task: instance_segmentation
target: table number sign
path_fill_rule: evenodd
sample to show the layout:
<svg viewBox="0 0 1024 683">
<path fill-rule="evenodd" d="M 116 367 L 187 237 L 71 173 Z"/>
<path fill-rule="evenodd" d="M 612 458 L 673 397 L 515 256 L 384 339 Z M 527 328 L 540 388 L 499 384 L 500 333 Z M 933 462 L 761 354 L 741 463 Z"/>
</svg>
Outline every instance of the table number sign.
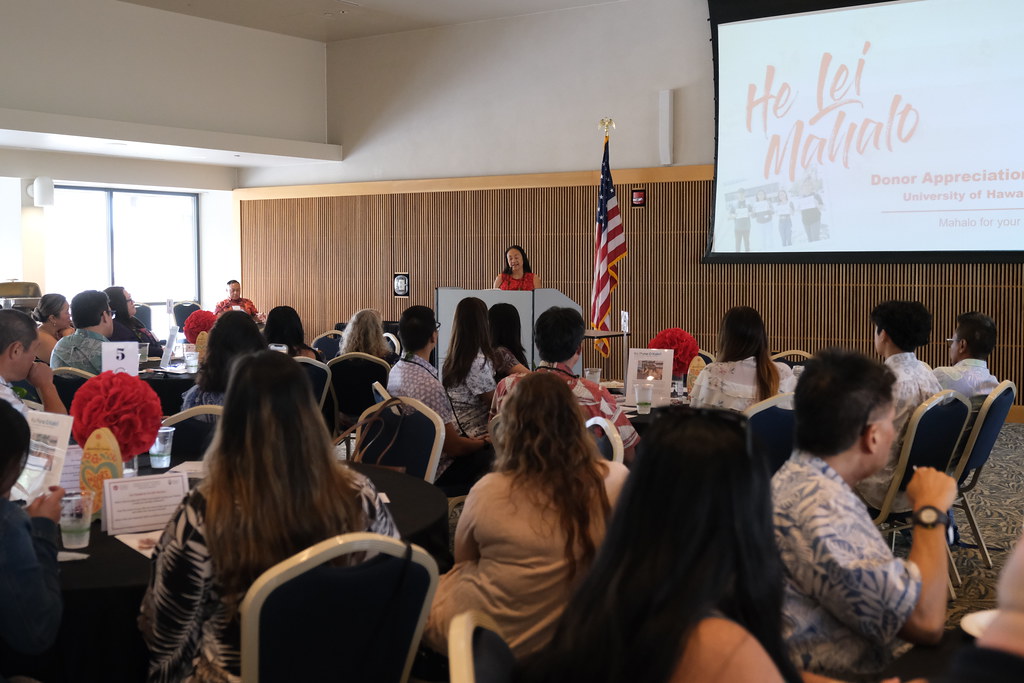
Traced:
<svg viewBox="0 0 1024 683">
<path fill-rule="evenodd" d="M 139 368 L 139 350 L 137 342 L 124 342 L 102 342 L 101 361 L 102 371 L 122 372 L 137 376 Z"/>
</svg>

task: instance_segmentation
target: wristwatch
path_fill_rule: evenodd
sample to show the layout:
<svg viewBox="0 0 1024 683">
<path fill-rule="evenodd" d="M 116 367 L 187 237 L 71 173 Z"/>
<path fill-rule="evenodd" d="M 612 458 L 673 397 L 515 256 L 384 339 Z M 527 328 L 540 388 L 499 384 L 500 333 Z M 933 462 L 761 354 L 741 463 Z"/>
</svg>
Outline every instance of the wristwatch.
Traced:
<svg viewBox="0 0 1024 683">
<path fill-rule="evenodd" d="M 948 517 L 946 513 L 933 506 L 925 506 L 913 512 L 913 524 L 916 526 L 921 526 L 927 529 L 948 525 Z"/>
</svg>

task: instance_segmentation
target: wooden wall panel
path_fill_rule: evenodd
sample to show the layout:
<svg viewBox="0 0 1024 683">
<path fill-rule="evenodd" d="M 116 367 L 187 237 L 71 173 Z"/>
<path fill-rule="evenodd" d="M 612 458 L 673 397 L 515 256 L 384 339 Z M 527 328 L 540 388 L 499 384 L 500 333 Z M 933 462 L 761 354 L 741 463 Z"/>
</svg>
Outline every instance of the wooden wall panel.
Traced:
<svg viewBox="0 0 1024 683">
<path fill-rule="evenodd" d="M 260 199 L 254 191 L 239 192 L 242 245 L 242 270 L 246 292 L 265 310 L 285 302 L 299 310 L 310 338 L 363 307 L 378 308 L 386 319 L 397 319 L 406 305 L 432 305 L 435 287 L 489 288 L 500 268 L 504 249 L 512 243 L 522 244 L 546 286 L 558 288 L 589 311 L 597 173 L 581 184 L 541 187 L 510 183 L 508 188 L 346 193 Z M 868 313 L 877 302 L 893 298 L 921 300 L 934 315 L 932 341 L 918 356 L 933 365 L 946 364 L 946 343 L 958 312 L 978 309 L 994 317 L 1000 330 L 999 344 L 991 363 L 996 376 L 1022 381 L 1024 372 L 1024 264 L 702 264 L 711 202 L 711 179 L 661 181 L 661 169 L 650 169 L 653 182 L 643 182 L 643 172 L 630 173 L 638 182 L 617 185 L 630 253 L 620 266 L 621 284 L 612 297 L 613 327 L 617 327 L 619 309 L 631 311 L 635 345 L 644 345 L 660 329 L 677 325 L 693 333 L 703 348 L 715 349 L 718 322 L 729 306 L 752 305 L 764 315 L 773 349 L 798 348 L 813 351 L 834 344 L 873 353 Z M 621 348 L 616 344 L 609 360 L 587 350 L 585 365 L 602 365 L 606 377 L 622 375 Z M 391 277 L 395 271 L 410 272 L 411 297 L 402 300 L 391 295 Z M 629 190 L 638 185 L 647 188 L 646 208 L 628 206 Z"/>
</svg>

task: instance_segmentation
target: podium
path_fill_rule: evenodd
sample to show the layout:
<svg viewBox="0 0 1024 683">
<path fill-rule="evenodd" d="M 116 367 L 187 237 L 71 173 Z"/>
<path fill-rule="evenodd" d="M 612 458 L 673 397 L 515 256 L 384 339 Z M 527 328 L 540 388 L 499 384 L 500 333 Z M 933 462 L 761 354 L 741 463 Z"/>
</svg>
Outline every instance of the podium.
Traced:
<svg viewBox="0 0 1024 683">
<path fill-rule="evenodd" d="M 440 324 L 437 351 L 438 368 L 442 368 L 449 346 L 455 310 L 461 300 L 471 297 L 480 298 L 489 308 L 498 303 L 508 303 L 516 307 L 519 313 L 521 322 L 521 342 L 532 370 L 541 360 L 533 342 L 534 325 L 538 317 L 547 310 L 553 307 L 567 307 L 582 313 L 581 307 L 557 289 L 548 288 L 529 291 L 507 291 L 495 289 L 436 288 L 435 293 L 435 315 Z M 578 362 L 572 371 L 581 374 L 582 362 Z"/>
</svg>

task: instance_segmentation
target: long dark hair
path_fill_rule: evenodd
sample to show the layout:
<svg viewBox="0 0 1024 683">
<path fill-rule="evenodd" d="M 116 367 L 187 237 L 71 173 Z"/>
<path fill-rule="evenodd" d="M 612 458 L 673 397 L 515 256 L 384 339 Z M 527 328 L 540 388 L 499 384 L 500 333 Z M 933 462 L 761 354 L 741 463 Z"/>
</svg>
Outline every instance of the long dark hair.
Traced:
<svg viewBox="0 0 1024 683">
<path fill-rule="evenodd" d="M 523 269 L 524 273 L 532 273 L 532 269 L 527 255 L 524 249 L 518 245 L 512 245 L 506 249 L 503 256 L 504 264 L 502 271 L 503 274 L 511 274 L 512 270 L 508 263 L 507 256 L 509 252 L 514 249 L 519 251 L 522 256 L 523 262 Z"/>
<path fill-rule="evenodd" d="M 456 308 L 453 321 L 452 334 L 446 358 L 442 368 L 444 386 L 448 389 L 461 385 L 465 380 L 478 354 L 481 353 L 493 363 L 494 354 L 488 332 L 487 313 L 487 306 L 480 298 L 468 297 L 459 302 Z"/>
<path fill-rule="evenodd" d="M 778 393 L 779 381 L 779 373 L 770 357 L 765 327 L 762 318 L 755 309 L 745 306 L 730 308 L 722 319 L 719 335 L 719 354 L 717 360 L 723 362 L 735 362 L 751 357 L 755 357 L 758 391 L 758 400 L 763 400 Z"/>
<path fill-rule="evenodd" d="M 504 347 L 523 365 L 528 367 L 528 362 L 521 341 L 521 321 L 518 311 L 514 305 L 507 303 L 499 303 L 491 306 L 487 313 L 491 343 L 493 348 Z"/>
<path fill-rule="evenodd" d="M 277 306 L 268 313 L 263 333 L 265 339 L 268 344 L 273 343 L 287 345 L 289 356 L 296 356 L 301 350 L 309 348 L 305 342 L 304 330 L 301 319 L 296 310 L 289 306 Z"/>
<path fill-rule="evenodd" d="M 196 383 L 203 391 L 214 392 L 226 392 L 232 361 L 240 355 L 265 349 L 266 344 L 256 324 L 248 314 L 243 311 L 227 311 L 219 317 L 210 331 L 206 356 L 200 367 Z"/>
<path fill-rule="evenodd" d="M 130 330 L 143 327 L 142 322 L 129 314 L 127 300 L 124 291 L 124 287 L 118 286 L 111 286 L 104 290 L 108 297 L 111 310 L 114 312 L 114 319 L 126 327 Z"/>
<path fill-rule="evenodd" d="M 799 681 L 799 676 L 788 658 L 781 636 L 782 570 L 773 532 L 769 477 L 762 463 L 749 454 L 744 418 L 736 413 L 675 408 L 655 421 L 641 443 L 638 458 L 620 498 L 596 560 L 567 605 L 549 647 L 528 663 L 523 680 L 608 682 L 634 680 L 656 683 L 668 680 L 698 622 L 718 612 L 746 629 L 765 649 L 786 680 Z"/>
<path fill-rule="evenodd" d="M 28 458 L 30 442 L 30 429 L 26 420 L 11 404 L 4 400 L 0 400 L 0 432 L 4 437 L 0 444 L 0 495 L 6 495 L 16 482 Z"/>
</svg>

